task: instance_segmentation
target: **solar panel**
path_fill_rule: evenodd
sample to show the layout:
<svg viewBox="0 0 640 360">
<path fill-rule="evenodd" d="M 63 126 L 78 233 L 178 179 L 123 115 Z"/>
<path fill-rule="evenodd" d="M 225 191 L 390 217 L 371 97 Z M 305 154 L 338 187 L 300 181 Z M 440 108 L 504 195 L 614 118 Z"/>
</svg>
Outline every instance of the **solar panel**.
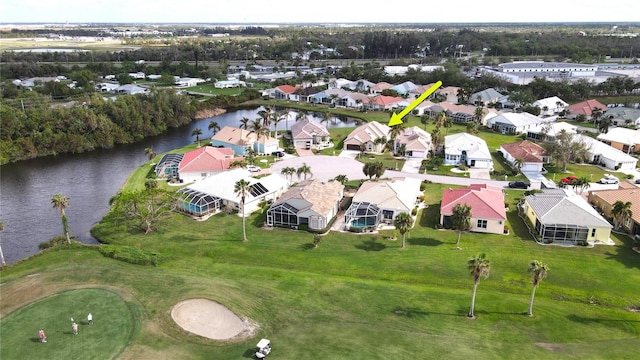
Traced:
<svg viewBox="0 0 640 360">
<path fill-rule="evenodd" d="M 252 196 L 256 197 L 264 194 L 268 192 L 268 191 L 261 183 L 257 183 L 250 186 L 250 192 Z"/>
</svg>

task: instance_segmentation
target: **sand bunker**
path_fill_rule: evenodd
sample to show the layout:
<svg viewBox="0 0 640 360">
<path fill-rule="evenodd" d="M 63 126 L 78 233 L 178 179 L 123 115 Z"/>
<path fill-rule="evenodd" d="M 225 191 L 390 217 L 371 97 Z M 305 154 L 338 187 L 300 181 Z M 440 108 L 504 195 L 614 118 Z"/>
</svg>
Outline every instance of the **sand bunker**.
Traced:
<svg viewBox="0 0 640 360">
<path fill-rule="evenodd" d="M 206 299 L 189 299 L 181 302 L 175 305 L 171 311 L 171 315 L 175 322 L 185 330 L 210 339 L 225 340 L 233 338 L 246 331 L 251 331 L 251 326 L 227 308 L 216 302 Z"/>
</svg>

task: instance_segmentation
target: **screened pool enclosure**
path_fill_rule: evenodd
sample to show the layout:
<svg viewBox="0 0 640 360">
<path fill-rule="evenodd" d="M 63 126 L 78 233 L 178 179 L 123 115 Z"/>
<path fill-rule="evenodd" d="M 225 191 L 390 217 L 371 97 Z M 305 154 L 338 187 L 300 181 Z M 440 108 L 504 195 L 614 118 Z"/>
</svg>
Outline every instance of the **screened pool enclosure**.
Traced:
<svg viewBox="0 0 640 360">
<path fill-rule="evenodd" d="M 157 178 L 168 178 L 177 177 L 179 165 L 185 155 L 181 154 L 170 153 L 164 155 L 157 164 L 155 168 L 155 173 Z"/>
<path fill-rule="evenodd" d="M 352 227 L 359 228 L 375 227 L 382 221 L 382 211 L 375 205 L 368 202 L 353 202 L 345 213 L 345 226 L 348 228 Z"/>
<path fill-rule="evenodd" d="M 181 200 L 178 207 L 179 211 L 194 216 L 200 217 L 213 214 L 220 210 L 222 202 L 220 198 L 195 190 L 187 188 L 183 188 L 177 191 L 181 196 Z"/>
</svg>

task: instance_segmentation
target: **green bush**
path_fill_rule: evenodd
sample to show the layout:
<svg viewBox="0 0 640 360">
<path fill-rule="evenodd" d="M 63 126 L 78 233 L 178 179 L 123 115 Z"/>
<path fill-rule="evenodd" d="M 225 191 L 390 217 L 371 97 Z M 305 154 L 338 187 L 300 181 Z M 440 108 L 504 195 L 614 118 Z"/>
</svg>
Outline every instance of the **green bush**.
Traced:
<svg viewBox="0 0 640 360">
<path fill-rule="evenodd" d="M 164 256 L 137 248 L 138 247 L 128 246 L 103 245 L 99 247 L 99 251 L 105 256 L 118 260 L 133 264 L 142 265 L 151 265 L 156 266 L 160 263 L 165 260 Z"/>
<path fill-rule="evenodd" d="M 65 244 L 66 242 L 66 237 L 62 235 L 55 237 L 48 241 L 40 243 L 38 247 L 39 247 L 40 250 L 48 249 L 61 244 Z"/>
</svg>

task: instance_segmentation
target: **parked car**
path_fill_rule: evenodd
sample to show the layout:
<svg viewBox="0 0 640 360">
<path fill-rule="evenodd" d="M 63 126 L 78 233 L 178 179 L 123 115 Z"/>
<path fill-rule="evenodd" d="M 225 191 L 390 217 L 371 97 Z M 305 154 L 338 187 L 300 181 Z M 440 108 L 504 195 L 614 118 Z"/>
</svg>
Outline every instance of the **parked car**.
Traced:
<svg viewBox="0 0 640 360">
<path fill-rule="evenodd" d="M 574 176 L 568 176 L 561 179 L 561 182 L 567 184 L 572 184 L 573 182 L 578 180 L 578 177 Z"/>
<path fill-rule="evenodd" d="M 599 183 L 604 184 L 617 184 L 619 183 L 619 179 L 618 178 L 614 176 L 609 174 L 605 174 L 605 176 L 599 180 Z"/>
<path fill-rule="evenodd" d="M 512 181 L 514 182 L 509 182 L 508 185 L 509 188 L 520 189 L 528 189 L 530 185 L 530 183 L 529 182 L 521 181 Z"/>
<path fill-rule="evenodd" d="M 249 165 L 245 168 L 251 172 L 258 172 L 262 169 L 260 167 L 253 165 Z"/>
<path fill-rule="evenodd" d="M 635 184 L 640 184 L 640 178 L 636 179 L 635 180 Z"/>
<path fill-rule="evenodd" d="M 279 158 L 280 157 L 284 157 L 285 153 L 282 151 L 274 151 L 276 152 L 272 152 L 272 155 Z"/>
</svg>

